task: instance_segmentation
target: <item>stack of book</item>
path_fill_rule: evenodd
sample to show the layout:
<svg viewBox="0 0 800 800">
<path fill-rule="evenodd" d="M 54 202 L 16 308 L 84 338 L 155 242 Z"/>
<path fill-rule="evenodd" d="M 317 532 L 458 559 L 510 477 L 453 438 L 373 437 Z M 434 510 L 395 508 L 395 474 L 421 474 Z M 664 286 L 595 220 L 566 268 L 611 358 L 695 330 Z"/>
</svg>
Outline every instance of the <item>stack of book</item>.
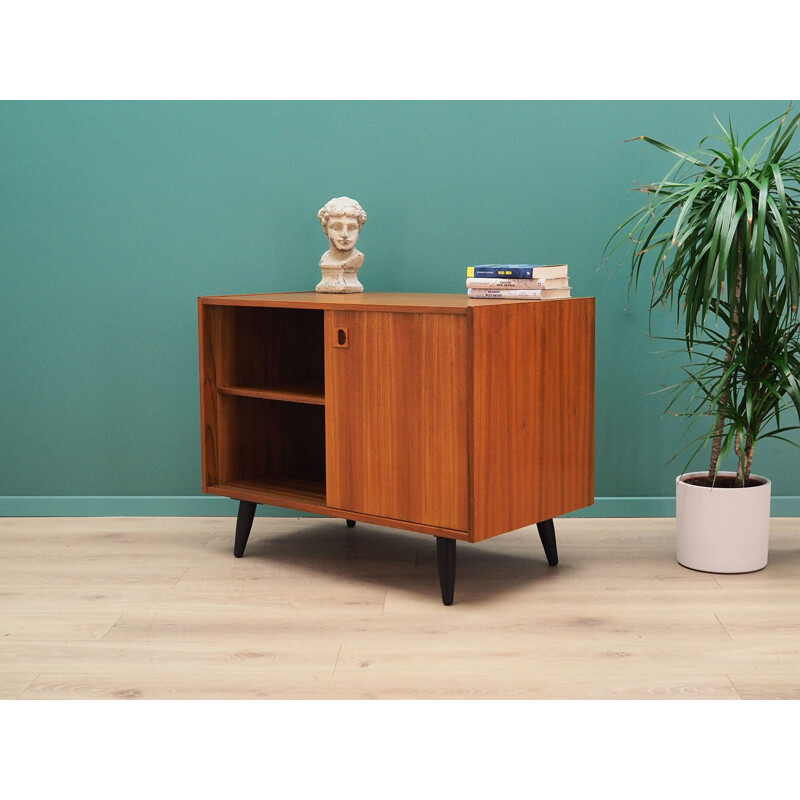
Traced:
<svg viewBox="0 0 800 800">
<path fill-rule="evenodd" d="M 565 298 L 570 297 L 570 289 L 567 265 L 499 264 L 468 266 L 466 283 L 468 296 L 474 298 L 507 298 L 541 300 Z"/>
</svg>

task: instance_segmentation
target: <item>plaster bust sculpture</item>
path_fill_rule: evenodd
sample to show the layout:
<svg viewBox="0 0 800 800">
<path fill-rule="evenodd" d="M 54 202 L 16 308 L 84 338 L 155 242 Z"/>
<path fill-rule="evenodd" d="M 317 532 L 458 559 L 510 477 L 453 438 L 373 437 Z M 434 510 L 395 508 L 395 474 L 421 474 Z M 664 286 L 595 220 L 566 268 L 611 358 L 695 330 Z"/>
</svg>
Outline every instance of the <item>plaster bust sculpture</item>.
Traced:
<svg viewBox="0 0 800 800">
<path fill-rule="evenodd" d="M 367 218 L 366 213 L 357 201 L 348 197 L 338 197 L 330 200 L 317 214 L 329 243 L 329 248 L 322 256 L 320 263 L 322 274 L 322 280 L 316 287 L 316 291 L 322 293 L 352 293 L 363 292 L 363 285 L 358 281 L 357 273 L 364 260 L 364 254 L 355 247 L 360 231 Z"/>
</svg>

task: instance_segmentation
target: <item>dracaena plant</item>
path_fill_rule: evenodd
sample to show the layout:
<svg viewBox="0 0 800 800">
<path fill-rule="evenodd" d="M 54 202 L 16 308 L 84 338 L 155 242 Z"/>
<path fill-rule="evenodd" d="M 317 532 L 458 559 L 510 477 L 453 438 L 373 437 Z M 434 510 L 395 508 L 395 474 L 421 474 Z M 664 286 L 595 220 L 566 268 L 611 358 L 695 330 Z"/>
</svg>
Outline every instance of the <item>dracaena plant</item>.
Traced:
<svg viewBox="0 0 800 800">
<path fill-rule="evenodd" d="M 700 449 L 710 444 L 709 483 L 716 482 L 721 456 L 733 449 L 738 461 L 736 485 L 747 485 L 757 439 L 769 436 L 779 437 L 798 426 L 787 426 L 780 414 L 788 409 L 800 415 L 800 369 L 798 303 L 800 288 L 800 153 L 788 153 L 800 118 L 788 111 L 758 129 L 744 141 L 717 121 L 723 133 L 703 140 L 698 151 L 688 154 L 646 136 L 637 137 L 677 158 L 662 181 L 638 187 L 646 196 L 645 204 L 619 226 L 605 247 L 611 253 L 628 238 L 633 241 L 629 290 L 636 290 L 643 273 L 651 272 L 651 311 L 664 307 L 674 313 L 690 358 L 685 379 L 672 388 L 670 411 L 680 398 L 689 400 L 683 415 L 709 422 L 709 430 L 697 440 Z"/>
</svg>

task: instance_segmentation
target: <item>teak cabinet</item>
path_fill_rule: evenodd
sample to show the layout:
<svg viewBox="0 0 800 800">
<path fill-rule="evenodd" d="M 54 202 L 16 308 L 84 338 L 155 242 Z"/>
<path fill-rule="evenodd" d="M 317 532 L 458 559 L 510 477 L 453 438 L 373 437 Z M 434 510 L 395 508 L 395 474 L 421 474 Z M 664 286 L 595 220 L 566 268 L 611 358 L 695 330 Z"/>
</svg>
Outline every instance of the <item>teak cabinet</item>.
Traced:
<svg viewBox="0 0 800 800">
<path fill-rule="evenodd" d="M 536 523 L 550 564 L 557 563 L 553 518 L 594 502 L 594 298 L 545 301 L 477 300 L 461 295 L 371 293 L 340 295 L 310 292 L 199 297 L 199 317 L 203 491 L 240 500 L 234 554 L 243 555 L 256 506 L 261 503 L 367 522 L 436 535 L 443 602 L 452 603 L 456 540 L 475 542 Z"/>
</svg>

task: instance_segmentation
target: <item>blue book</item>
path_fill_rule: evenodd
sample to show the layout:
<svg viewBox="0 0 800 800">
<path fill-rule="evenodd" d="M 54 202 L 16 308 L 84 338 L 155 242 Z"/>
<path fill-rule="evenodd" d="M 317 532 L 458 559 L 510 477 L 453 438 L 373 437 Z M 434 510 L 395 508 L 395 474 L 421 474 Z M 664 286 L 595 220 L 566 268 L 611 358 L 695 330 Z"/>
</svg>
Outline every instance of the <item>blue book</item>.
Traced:
<svg viewBox="0 0 800 800">
<path fill-rule="evenodd" d="M 567 264 L 558 265 L 510 264 L 487 264 L 467 267 L 467 278 L 493 277 L 525 279 L 565 277 L 569 274 Z"/>
</svg>

